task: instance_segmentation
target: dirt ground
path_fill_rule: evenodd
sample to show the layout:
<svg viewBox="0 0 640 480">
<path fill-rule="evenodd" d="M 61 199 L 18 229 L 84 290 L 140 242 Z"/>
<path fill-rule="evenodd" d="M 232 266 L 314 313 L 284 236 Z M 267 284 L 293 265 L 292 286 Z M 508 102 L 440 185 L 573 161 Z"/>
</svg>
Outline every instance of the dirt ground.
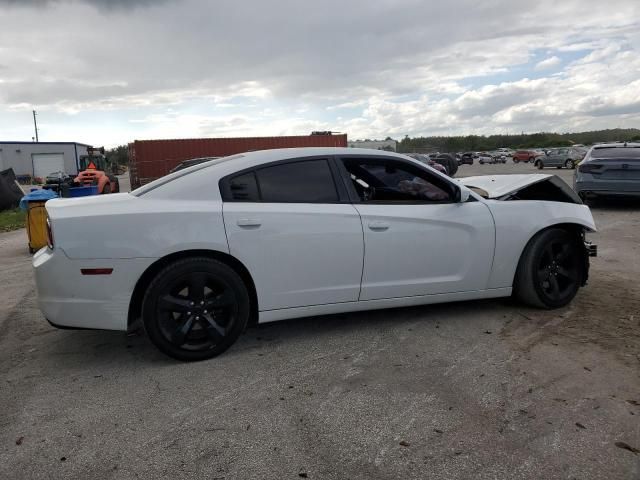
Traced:
<svg viewBox="0 0 640 480">
<path fill-rule="evenodd" d="M 141 336 L 110 332 L 56 330 L 47 324 L 35 306 L 34 289 L 24 230 L 0 236 L 0 478 L 311 478 L 636 479 L 640 478 L 640 208 L 637 202 L 604 202 L 592 208 L 599 231 L 590 238 L 599 245 L 599 257 L 592 260 L 591 280 L 569 307 L 549 312 L 526 308 L 510 300 L 480 301 L 301 319 L 251 328 L 225 355 L 208 362 L 185 365 L 162 356 Z M 458 175 L 535 172 L 532 165 L 464 165 Z M 547 170 L 571 182 L 572 170 Z"/>
</svg>

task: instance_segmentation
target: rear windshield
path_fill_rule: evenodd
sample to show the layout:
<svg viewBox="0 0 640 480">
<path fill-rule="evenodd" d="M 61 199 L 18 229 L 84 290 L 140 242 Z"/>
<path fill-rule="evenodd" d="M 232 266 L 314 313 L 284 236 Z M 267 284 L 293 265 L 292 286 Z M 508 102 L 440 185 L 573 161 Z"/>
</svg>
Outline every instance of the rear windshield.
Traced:
<svg viewBox="0 0 640 480">
<path fill-rule="evenodd" d="M 640 159 L 640 147 L 606 147 L 604 148 L 594 148 L 591 154 L 591 159 Z"/>
<path fill-rule="evenodd" d="M 223 157 L 204 162 L 169 174 L 140 187 L 132 191 L 131 194 L 135 196 L 140 196 L 145 194 L 152 190 L 168 183 L 182 177 L 209 167 L 215 165 L 243 157 L 243 155 L 234 155 L 227 157 Z"/>
</svg>

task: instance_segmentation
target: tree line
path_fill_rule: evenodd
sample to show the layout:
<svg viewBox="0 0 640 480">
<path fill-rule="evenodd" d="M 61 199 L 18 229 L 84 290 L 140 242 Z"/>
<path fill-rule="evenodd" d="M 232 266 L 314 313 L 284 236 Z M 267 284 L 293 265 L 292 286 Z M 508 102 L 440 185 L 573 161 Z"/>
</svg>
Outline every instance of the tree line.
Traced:
<svg viewBox="0 0 640 480">
<path fill-rule="evenodd" d="M 433 151 L 446 152 L 479 151 L 488 151 L 503 148 L 521 149 L 526 148 L 544 148 L 568 146 L 575 144 L 591 145 L 598 142 L 631 141 L 640 141 L 640 129 L 631 128 L 629 129 L 613 129 L 571 133 L 557 133 L 543 132 L 530 134 L 498 135 L 482 136 L 478 135 L 456 136 L 404 137 L 398 144 L 398 151 L 403 153 L 418 152 L 428 153 Z"/>
<path fill-rule="evenodd" d="M 480 135 L 413 137 L 405 136 L 398 144 L 397 150 L 402 153 L 421 152 L 427 153 L 436 151 L 441 152 L 486 151 L 504 148 L 520 149 L 525 148 L 544 148 L 568 146 L 575 144 L 591 145 L 597 142 L 630 141 L 640 141 L 640 129 L 630 128 L 632 129 L 613 129 L 572 133 L 550 133 L 544 132 L 529 134 L 478 136 Z M 120 145 L 105 152 L 107 158 L 112 164 L 117 161 L 117 165 L 128 165 L 128 145 Z M 392 140 L 388 136 L 386 140 Z"/>
</svg>

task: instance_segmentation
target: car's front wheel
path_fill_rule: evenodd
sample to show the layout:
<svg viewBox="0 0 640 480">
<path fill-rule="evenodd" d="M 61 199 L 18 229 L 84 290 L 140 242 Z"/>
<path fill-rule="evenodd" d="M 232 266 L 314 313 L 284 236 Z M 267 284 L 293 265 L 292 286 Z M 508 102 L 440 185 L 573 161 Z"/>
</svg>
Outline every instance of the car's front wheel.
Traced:
<svg viewBox="0 0 640 480">
<path fill-rule="evenodd" d="M 150 339 L 162 352 L 176 359 L 189 361 L 204 360 L 220 354 L 233 344 L 246 327 L 250 312 L 250 298 L 246 287 L 241 277 L 228 265 L 208 257 L 192 257 L 171 263 L 159 272 L 150 284 L 143 300 L 142 313 L 143 324 Z"/>
<path fill-rule="evenodd" d="M 566 169 L 573 169 L 575 168 L 575 164 L 574 163 L 571 159 L 567 159 L 564 166 L 565 166 Z"/>
<path fill-rule="evenodd" d="M 538 160 L 534 164 L 537 169 L 543 169 L 544 167 L 544 165 L 542 161 Z"/>
<path fill-rule="evenodd" d="M 564 229 L 551 228 L 536 235 L 528 244 L 520 260 L 516 274 L 514 286 L 514 293 L 516 297 L 525 303 L 536 307 L 549 309 L 562 307 L 569 303 L 575 296 L 582 283 L 583 273 L 583 252 L 577 236 Z"/>
</svg>

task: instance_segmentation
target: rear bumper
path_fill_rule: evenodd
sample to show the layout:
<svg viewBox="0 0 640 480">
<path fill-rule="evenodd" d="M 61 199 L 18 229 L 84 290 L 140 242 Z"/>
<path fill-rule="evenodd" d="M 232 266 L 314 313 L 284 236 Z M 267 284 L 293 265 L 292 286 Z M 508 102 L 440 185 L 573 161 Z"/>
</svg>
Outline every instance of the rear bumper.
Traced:
<svg viewBox="0 0 640 480">
<path fill-rule="evenodd" d="M 575 189 L 578 194 L 590 194 L 608 196 L 640 196 L 640 180 L 584 180 L 576 179 L 575 184 Z"/>
<path fill-rule="evenodd" d="M 137 280 L 154 259 L 131 259 L 73 260 L 68 258 L 60 248 L 53 250 L 46 248 L 36 253 L 33 258 L 33 263 L 39 308 L 49 323 L 60 328 L 127 330 L 128 313 L 131 296 Z M 106 268 L 113 268 L 112 275 L 81 275 L 81 268 Z"/>
</svg>

